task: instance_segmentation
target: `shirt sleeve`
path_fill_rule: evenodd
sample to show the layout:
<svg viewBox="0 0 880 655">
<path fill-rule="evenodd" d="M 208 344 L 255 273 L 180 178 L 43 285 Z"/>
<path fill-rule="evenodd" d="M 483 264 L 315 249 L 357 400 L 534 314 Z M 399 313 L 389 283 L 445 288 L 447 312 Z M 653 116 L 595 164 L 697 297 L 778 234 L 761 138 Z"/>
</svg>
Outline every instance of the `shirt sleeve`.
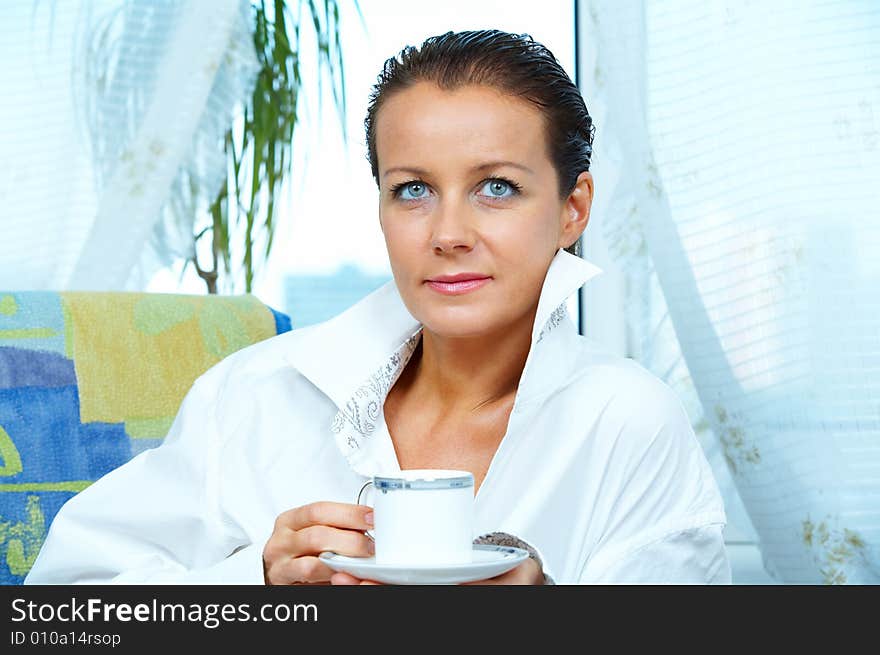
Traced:
<svg viewBox="0 0 880 655">
<path fill-rule="evenodd" d="M 262 544 L 249 544 L 245 536 L 223 521 L 219 505 L 219 463 L 221 440 L 217 426 L 216 405 L 218 373 L 215 368 L 198 379 L 186 396 L 164 442 L 158 447 L 144 452 L 104 476 L 64 504 L 55 517 L 25 584 L 142 584 L 263 584 Z"/>
<path fill-rule="evenodd" d="M 474 544 L 492 544 L 523 549 L 528 552 L 530 557 L 540 566 L 544 576 L 544 585 L 555 585 L 554 579 L 547 570 L 543 557 L 538 548 L 526 541 L 509 533 L 496 531 L 497 532 L 488 533 L 480 536 L 473 541 Z"/>
<path fill-rule="evenodd" d="M 591 571 L 581 582 L 592 584 L 731 584 L 731 572 L 722 533 L 722 525 L 710 524 L 676 531 L 639 546 L 613 560 L 602 571 Z"/>
<path fill-rule="evenodd" d="M 670 388 L 657 379 L 639 390 L 640 408 L 625 412 L 614 448 L 615 455 L 607 465 L 609 509 L 602 519 L 602 531 L 580 572 L 579 582 L 583 584 L 608 584 L 612 583 L 687 584 L 731 583 L 731 574 L 722 532 L 726 519 L 721 494 L 683 405 Z"/>
</svg>

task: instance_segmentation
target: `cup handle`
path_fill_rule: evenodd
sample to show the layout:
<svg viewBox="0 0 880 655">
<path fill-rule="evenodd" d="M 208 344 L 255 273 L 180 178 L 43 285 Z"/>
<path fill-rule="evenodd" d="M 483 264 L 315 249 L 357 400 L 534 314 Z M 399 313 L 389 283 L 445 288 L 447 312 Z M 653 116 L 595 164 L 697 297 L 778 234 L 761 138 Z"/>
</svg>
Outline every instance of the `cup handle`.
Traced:
<svg viewBox="0 0 880 655">
<path fill-rule="evenodd" d="M 362 504 L 361 500 L 364 493 L 366 489 L 370 486 L 374 484 L 372 480 L 369 480 L 362 486 L 358 494 L 357 500 L 357 504 L 360 505 Z M 366 529 L 365 533 L 371 540 L 375 541 L 375 537 L 371 531 L 367 530 Z"/>
</svg>

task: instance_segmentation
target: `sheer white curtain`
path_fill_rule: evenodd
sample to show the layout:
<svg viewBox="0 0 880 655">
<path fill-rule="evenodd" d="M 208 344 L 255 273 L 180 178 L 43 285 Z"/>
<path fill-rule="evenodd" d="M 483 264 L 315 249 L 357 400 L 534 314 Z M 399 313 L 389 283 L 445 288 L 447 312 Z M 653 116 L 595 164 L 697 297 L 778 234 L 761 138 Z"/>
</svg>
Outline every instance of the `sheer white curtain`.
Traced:
<svg viewBox="0 0 880 655">
<path fill-rule="evenodd" d="M 192 227 L 198 211 L 204 211 L 227 175 L 222 139 L 238 105 L 252 90 L 257 68 L 248 0 L 89 0 L 57 2 L 36 0 L 2 4 L 0 11 L 0 55 L 5 63 L 0 69 L 0 134 L 6 171 L 0 184 L 0 289 L 142 289 L 155 269 L 192 250 Z"/>
<path fill-rule="evenodd" d="M 808 2 L 682 1 L 673 3 L 582 1 L 581 45 L 591 51 L 582 84 L 597 119 L 596 164 L 611 175 L 613 188 L 601 201 L 604 235 L 625 274 L 630 353 L 664 378 L 695 408 L 692 417 L 704 439 L 714 439 L 724 455 L 725 475 L 733 480 L 758 536 L 766 570 L 785 583 L 880 583 L 880 102 L 880 5 L 870 1 Z"/>
</svg>

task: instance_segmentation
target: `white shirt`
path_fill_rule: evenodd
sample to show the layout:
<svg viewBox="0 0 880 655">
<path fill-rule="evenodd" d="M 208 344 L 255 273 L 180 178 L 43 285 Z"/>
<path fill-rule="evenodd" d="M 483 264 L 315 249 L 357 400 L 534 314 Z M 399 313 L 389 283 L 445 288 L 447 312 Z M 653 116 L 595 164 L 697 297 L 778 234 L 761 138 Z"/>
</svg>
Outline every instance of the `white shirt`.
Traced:
<svg viewBox="0 0 880 655">
<path fill-rule="evenodd" d="M 26 583 L 132 583 L 263 584 L 262 551 L 280 512 L 320 500 L 353 503 L 368 476 L 400 470 L 382 409 L 386 397 L 421 337 L 421 324 L 408 312 L 392 280 L 349 309 L 325 323 L 282 334 L 234 353 L 203 374 L 190 389 L 162 446 L 141 453 L 72 498 L 58 512 Z M 668 386 L 632 360 L 609 354 L 578 333 L 566 310 L 565 300 L 601 270 L 561 249 L 552 261 L 541 292 L 528 355 L 505 433 L 475 498 L 475 535 L 496 531 L 511 533 L 535 547 L 556 583 L 730 583 L 730 569 L 721 533 L 726 519 L 720 492 L 681 402 Z"/>
</svg>

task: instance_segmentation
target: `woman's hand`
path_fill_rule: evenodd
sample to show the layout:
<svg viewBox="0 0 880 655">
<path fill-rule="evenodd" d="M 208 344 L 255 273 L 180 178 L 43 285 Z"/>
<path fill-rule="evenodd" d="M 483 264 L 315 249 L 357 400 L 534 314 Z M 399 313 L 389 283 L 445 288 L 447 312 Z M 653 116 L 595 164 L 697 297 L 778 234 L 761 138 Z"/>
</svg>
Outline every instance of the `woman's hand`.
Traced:
<svg viewBox="0 0 880 655">
<path fill-rule="evenodd" d="M 505 573 L 490 579 L 465 583 L 462 585 L 544 585 L 544 576 L 543 571 L 539 564 L 532 558 L 528 558 L 518 566 Z"/>
<path fill-rule="evenodd" d="M 544 585 L 544 575 L 542 569 L 534 559 L 529 558 L 518 566 L 503 574 L 490 579 L 465 583 L 463 585 Z M 331 577 L 331 585 L 375 585 L 380 583 L 367 580 L 361 580 L 347 573 L 337 572 Z"/>
<path fill-rule="evenodd" d="M 372 527 L 372 508 L 367 506 L 329 502 L 317 502 L 283 512 L 276 520 L 273 532 L 263 549 L 263 561 L 264 577 L 266 585 L 314 584 L 328 584 L 335 573 L 317 557 L 321 552 L 328 551 L 351 557 L 368 557 L 374 554 L 373 541 L 363 533 Z"/>
</svg>

